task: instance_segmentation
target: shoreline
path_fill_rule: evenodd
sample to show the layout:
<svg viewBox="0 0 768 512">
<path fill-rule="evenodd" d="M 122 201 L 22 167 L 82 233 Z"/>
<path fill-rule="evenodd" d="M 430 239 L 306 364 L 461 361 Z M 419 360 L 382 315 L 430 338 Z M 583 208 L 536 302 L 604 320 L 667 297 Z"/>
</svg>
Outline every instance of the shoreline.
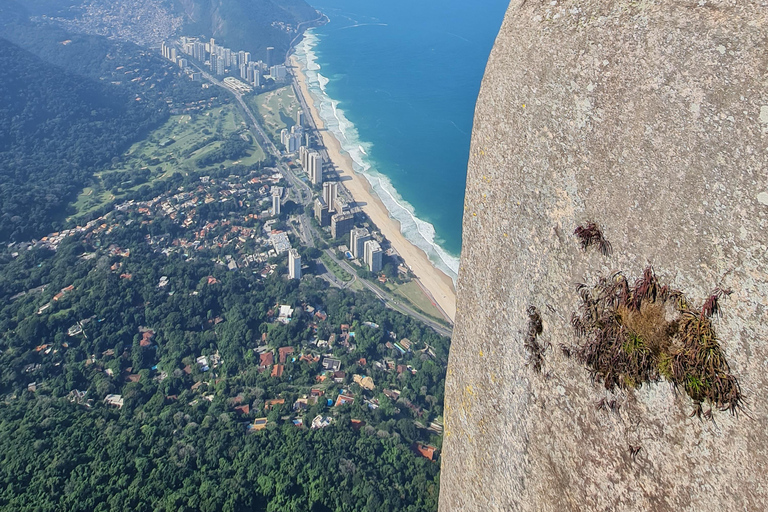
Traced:
<svg viewBox="0 0 768 512">
<path fill-rule="evenodd" d="M 453 323 L 456 313 L 456 293 L 452 279 L 433 264 L 426 253 L 406 239 L 400 229 L 400 223 L 391 217 L 385 205 L 371 189 L 370 184 L 365 177 L 355 172 L 352 159 L 341 147 L 340 143 L 330 131 L 326 130 L 307 85 L 307 81 L 302 64 L 293 53 L 289 59 L 298 85 L 298 89 L 310 111 L 306 114 L 312 117 L 329 155 L 341 179 L 340 185 L 345 187 L 361 208 L 399 254 L 421 285 L 428 293 L 429 297 Z"/>
</svg>

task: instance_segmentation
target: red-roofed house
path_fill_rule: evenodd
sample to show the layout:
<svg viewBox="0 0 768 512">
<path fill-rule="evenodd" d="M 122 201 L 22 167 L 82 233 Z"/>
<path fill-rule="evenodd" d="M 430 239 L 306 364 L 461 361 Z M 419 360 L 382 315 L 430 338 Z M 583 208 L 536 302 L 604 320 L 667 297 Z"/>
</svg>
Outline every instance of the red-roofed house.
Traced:
<svg viewBox="0 0 768 512">
<path fill-rule="evenodd" d="M 277 399 L 273 399 L 265 401 L 264 408 L 265 410 L 269 410 L 273 408 L 277 405 L 281 405 L 285 404 L 285 399 L 283 398 L 279 398 Z"/>
<path fill-rule="evenodd" d="M 284 365 L 281 364 L 277 364 L 273 366 L 271 374 L 271 377 L 282 377 L 284 370 Z"/>
<path fill-rule="evenodd" d="M 279 360 L 281 364 L 285 363 L 288 355 L 292 354 L 294 352 L 294 348 L 292 347 L 282 347 L 278 349 L 279 356 Z"/>
<path fill-rule="evenodd" d="M 250 411 L 250 406 L 247 404 L 244 405 L 235 407 L 235 411 L 239 414 L 244 415 L 248 415 Z"/>
<path fill-rule="evenodd" d="M 342 405 L 351 404 L 354 402 L 354 397 L 347 395 L 340 394 L 337 398 L 335 405 L 337 407 Z"/>
<path fill-rule="evenodd" d="M 260 366 L 265 367 L 272 365 L 274 362 L 274 356 L 272 352 L 265 352 L 267 353 L 262 353 L 260 356 Z"/>
<path fill-rule="evenodd" d="M 358 430 L 366 424 L 366 422 L 362 420 L 355 419 L 351 419 L 351 425 L 354 430 Z"/>
<path fill-rule="evenodd" d="M 142 334 L 142 338 L 140 342 L 140 346 L 144 348 L 149 347 L 151 344 L 151 340 L 154 336 L 154 332 L 150 330 L 146 331 Z"/>
<path fill-rule="evenodd" d="M 436 448 L 428 445 L 424 445 L 419 443 L 414 443 L 413 448 L 416 453 L 430 460 L 431 461 L 435 461 L 435 456 Z"/>
</svg>

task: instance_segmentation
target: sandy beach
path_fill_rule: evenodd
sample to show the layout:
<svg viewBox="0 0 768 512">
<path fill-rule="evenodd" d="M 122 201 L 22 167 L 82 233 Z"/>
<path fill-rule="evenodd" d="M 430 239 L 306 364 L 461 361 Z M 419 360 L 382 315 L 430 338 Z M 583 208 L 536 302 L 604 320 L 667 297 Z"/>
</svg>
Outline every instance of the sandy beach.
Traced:
<svg viewBox="0 0 768 512">
<path fill-rule="evenodd" d="M 405 261 L 422 285 L 431 295 L 434 301 L 453 322 L 456 311 L 456 295 L 452 280 L 448 276 L 433 265 L 425 252 L 408 241 L 401 232 L 399 222 L 389 216 L 389 212 L 381 201 L 371 190 L 370 185 L 365 177 L 354 172 L 352 159 L 343 151 L 339 142 L 329 130 L 323 130 L 324 124 L 314 104 L 314 100 L 308 90 L 302 64 L 292 55 L 291 61 L 302 94 L 310 110 L 310 114 L 319 130 L 329 155 L 342 179 L 342 183 L 358 204 L 362 204 L 362 209 Z"/>
</svg>

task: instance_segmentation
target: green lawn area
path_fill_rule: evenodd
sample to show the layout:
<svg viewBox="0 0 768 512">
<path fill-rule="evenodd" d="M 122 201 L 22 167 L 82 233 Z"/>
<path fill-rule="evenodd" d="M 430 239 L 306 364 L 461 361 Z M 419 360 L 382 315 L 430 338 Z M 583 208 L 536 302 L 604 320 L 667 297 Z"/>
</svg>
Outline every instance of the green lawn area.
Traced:
<svg viewBox="0 0 768 512">
<path fill-rule="evenodd" d="M 411 281 L 400 285 L 388 284 L 387 288 L 391 290 L 397 295 L 405 299 L 418 310 L 442 322 L 444 317 L 421 288 L 416 281 Z"/>
<path fill-rule="evenodd" d="M 346 282 L 352 280 L 353 276 L 348 273 L 348 272 L 341 268 L 339 264 L 324 252 L 322 252 L 321 259 L 328 270 L 331 272 L 339 279 Z"/>
<path fill-rule="evenodd" d="M 292 127 L 296 122 L 297 114 L 300 109 L 300 105 L 291 86 L 287 86 L 275 90 L 255 95 L 248 96 L 246 100 L 251 108 L 258 112 L 263 121 L 263 125 L 272 138 L 278 140 L 282 129 Z"/>
<path fill-rule="evenodd" d="M 145 184 L 171 176 L 174 172 L 203 174 L 211 168 L 228 167 L 238 164 L 249 166 L 264 160 L 266 154 L 246 129 L 244 120 L 234 105 L 225 105 L 197 113 L 171 116 L 166 123 L 152 132 L 143 140 L 136 143 L 119 158 L 114 159 L 110 168 L 95 175 L 96 183 L 84 189 L 79 195 L 74 205 L 77 215 L 82 215 L 126 194 Z M 247 151 L 247 155 L 236 161 L 227 160 L 202 168 L 197 165 L 198 160 L 209 155 L 223 145 L 223 140 L 234 134 L 250 136 L 250 147 Z"/>
</svg>

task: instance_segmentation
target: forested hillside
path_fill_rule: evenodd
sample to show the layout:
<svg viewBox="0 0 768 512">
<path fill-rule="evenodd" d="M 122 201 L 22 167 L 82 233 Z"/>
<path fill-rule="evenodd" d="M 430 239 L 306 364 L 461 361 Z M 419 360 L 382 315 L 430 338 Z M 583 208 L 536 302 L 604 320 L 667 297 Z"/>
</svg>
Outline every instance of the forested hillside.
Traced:
<svg viewBox="0 0 768 512">
<path fill-rule="evenodd" d="M 237 188 L 225 170 L 205 181 L 178 174 L 156 200 L 125 205 L 62 238 L 54 237 L 20 252 L 0 250 L 0 405 L 0 510 L 189 511 L 435 511 L 437 502 L 440 463 L 413 452 L 415 443 L 441 444 L 430 422 L 440 422 L 449 341 L 410 318 L 384 307 L 374 294 L 329 288 L 326 282 L 308 275 L 300 281 L 284 279 L 284 264 L 267 276 L 262 263 L 231 272 L 220 261 L 234 249 L 223 242 L 237 224 L 259 206 L 248 207 L 251 181 L 270 177 L 269 170 L 241 177 L 242 206 L 226 200 Z M 166 216 L 161 205 L 189 203 L 192 193 L 210 194 L 217 215 L 198 206 L 197 219 L 187 228 L 180 215 Z M 276 316 L 283 307 L 294 310 L 287 324 Z M 194 246 L 187 237 L 203 228 L 207 233 Z M 308 428 L 317 417 L 328 419 L 325 428 Z M 253 428 L 259 418 L 268 422 L 263 430 Z M 327 370 L 324 358 L 330 358 L 338 365 Z M 351 397 L 352 403 L 339 403 L 341 396 Z M 252 229 L 261 233 L 261 220 Z"/>
<path fill-rule="evenodd" d="M 0 39 L 0 219 L 0 240 L 29 238 L 49 230 L 62 215 L 68 203 L 87 181 L 98 166 L 115 156 L 168 115 L 154 103 L 139 100 L 127 91 L 82 78 L 47 63 L 4 39 Z"/>
</svg>

